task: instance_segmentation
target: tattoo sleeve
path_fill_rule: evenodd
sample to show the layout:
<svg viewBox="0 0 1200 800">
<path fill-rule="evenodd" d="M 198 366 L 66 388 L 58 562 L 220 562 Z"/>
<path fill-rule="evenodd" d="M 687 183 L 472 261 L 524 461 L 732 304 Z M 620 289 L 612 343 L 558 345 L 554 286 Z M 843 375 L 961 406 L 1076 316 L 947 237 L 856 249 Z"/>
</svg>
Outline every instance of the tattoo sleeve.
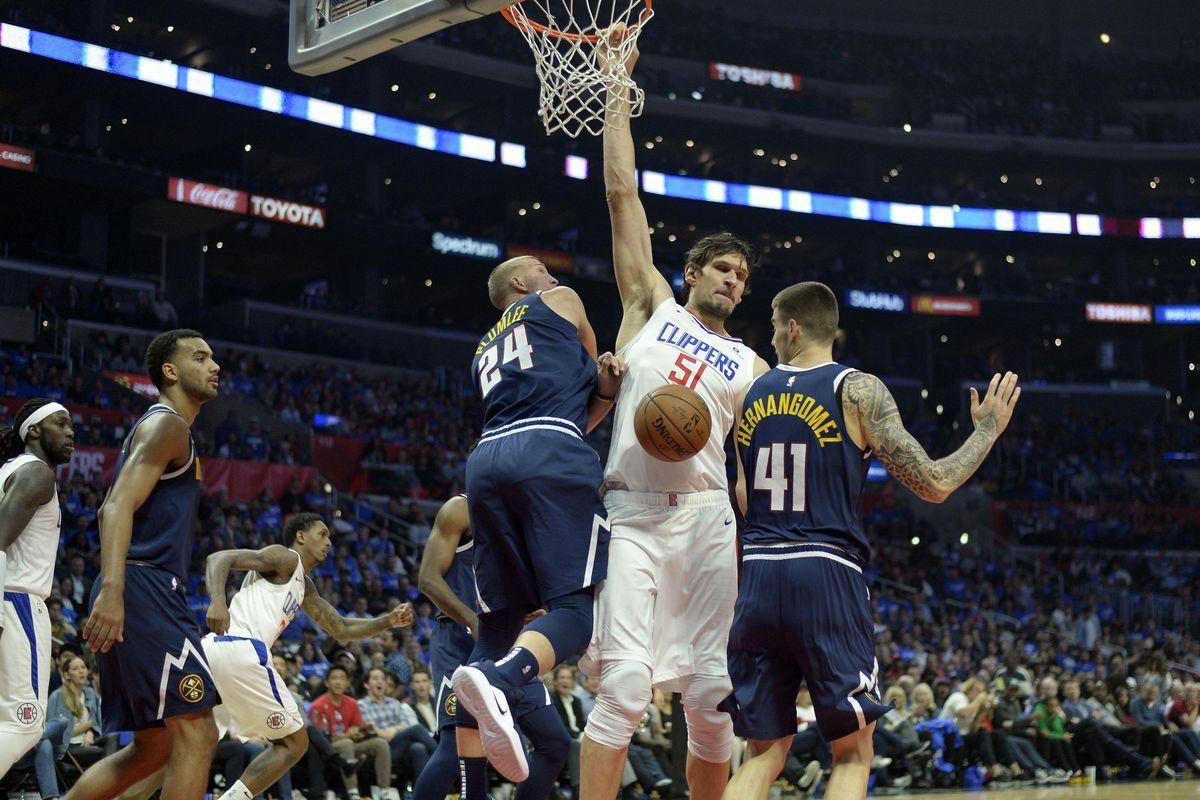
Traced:
<svg viewBox="0 0 1200 800">
<path fill-rule="evenodd" d="M 932 502 L 942 502 L 973 475 L 989 453 L 994 441 L 998 424 L 994 417 L 985 417 L 957 451 L 941 459 L 933 460 L 905 428 L 894 399 L 882 381 L 873 375 L 857 372 L 846 377 L 843 389 L 843 406 L 857 414 L 866 440 L 876 456 L 892 475 L 922 499 Z"/>
<path fill-rule="evenodd" d="M 388 614 L 369 619 L 343 618 L 334 607 L 320 596 L 312 580 L 306 577 L 306 594 L 301 606 L 303 611 L 324 630 L 341 643 L 368 638 L 379 634 L 392 627 Z"/>
</svg>

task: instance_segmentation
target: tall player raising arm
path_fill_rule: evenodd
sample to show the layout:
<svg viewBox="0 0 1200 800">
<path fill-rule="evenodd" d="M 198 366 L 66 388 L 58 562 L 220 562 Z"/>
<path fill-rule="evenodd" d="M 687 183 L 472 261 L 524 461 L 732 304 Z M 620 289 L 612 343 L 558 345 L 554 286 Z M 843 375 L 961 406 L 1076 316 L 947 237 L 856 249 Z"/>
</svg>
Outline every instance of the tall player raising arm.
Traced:
<svg viewBox="0 0 1200 800">
<path fill-rule="evenodd" d="M 132 442 L 128 459 L 120 475 L 111 488 L 98 514 L 101 545 L 101 571 L 104 581 L 83 631 L 84 639 L 93 651 L 106 652 L 118 641 L 124 642 L 124 580 L 127 556 L 132 536 L 134 515 L 158 485 L 163 476 L 186 464 L 191 456 L 191 443 L 188 424 L 178 414 L 155 414 L 139 426 Z"/>
<path fill-rule="evenodd" d="M 623 309 L 623 316 L 616 343 L 618 353 L 645 325 L 657 306 L 673 297 L 671 287 L 654 265 L 648 220 L 638 192 L 635 153 L 629 117 L 631 104 L 627 95 L 608 104 L 605 133 L 603 137 L 605 189 L 612 229 L 614 269 Z M 624 67 L 631 74 L 639 55 L 639 51 L 634 47 Z M 624 35 L 624 26 L 616 26 L 608 34 L 616 41 Z M 599 58 L 606 59 L 610 51 L 603 40 L 598 45 Z"/>
</svg>

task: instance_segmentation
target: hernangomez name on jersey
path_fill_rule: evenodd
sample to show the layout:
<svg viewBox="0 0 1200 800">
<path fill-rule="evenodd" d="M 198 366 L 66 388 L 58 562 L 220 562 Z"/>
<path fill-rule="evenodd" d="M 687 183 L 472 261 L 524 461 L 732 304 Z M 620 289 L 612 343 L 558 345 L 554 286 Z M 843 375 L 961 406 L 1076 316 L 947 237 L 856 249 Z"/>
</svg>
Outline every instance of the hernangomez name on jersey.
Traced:
<svg viewBox="0 0 1200 800">
<path fill-rule="evenodd" d="M 627 369 L 615 407 L 614 429 L 605 476 L 606 486 L 637 492 L 680 493 L 728 489 L 724 443 L 735 419 L 735 405 L 738 397 L 753 380 L 757 354 L 740 340 L 722 336 L 708 329 L 692 314 L 673 300 L 666 300 L 656 308 L 647 323 L 618 354 L 626 361 Z M 675 463 L 659 461 L 642 450 L 634 431 L 634 411 L 646 393 L 672 382 L 695 390 L 708 406 L 713 423 L 709 439 L 703 450 L 687 461 Z"/>
<path fill-rule="evenodd" d="M 306 583 L 303 565 L 298 553 L 289 549 L 297 557 L 297 564 L 287 584 L 274 583 L 256 572 L 248 571 L 239 590 L 230 605 L 230 622 L 227 634 L 257 639 L 263 642 L 269 650 L 282 632 L 294 619 L 304 599 Z"/>
<path fill-rule="evenodd" d="M 56 484 L 52 498 L 36 510 L 23 532 L 6 550 L 8 561 L 6 590 L 35 596 L 45 600 L 50 596 L 54 583 L 54 572 L 61 529 L 61 512 Z M 40 460 L 32 453 L 22 453 L 0 465 L 0 498 L 4 497 L 4 486 L 16 471 Z"/>
</svg>

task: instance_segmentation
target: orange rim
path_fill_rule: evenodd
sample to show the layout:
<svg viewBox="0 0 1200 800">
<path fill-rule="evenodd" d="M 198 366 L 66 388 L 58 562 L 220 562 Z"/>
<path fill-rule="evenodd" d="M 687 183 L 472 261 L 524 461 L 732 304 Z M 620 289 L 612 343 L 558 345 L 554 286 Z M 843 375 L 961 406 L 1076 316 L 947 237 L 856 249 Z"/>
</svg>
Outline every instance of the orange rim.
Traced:
<svg viewBox="0 0 1200 800">
<path fill-rule="evenodd" d="M 600 38 L 599 34 L 578 34 L 554 29 L 529 19 L 518 19 L 512 9 L 524 0 L 517 0 L 517 2 L 503 8 L 500 13 L 508 22 L 519 29 L 530 29 L 545 35 L 565 39 L 571 41 L 586 41 L 594 44 Z M 643 0 L 645 6 L 640 15 L 638 24 L 630 27 L 627 32 L 634 33 L 652 16 L 653 0 Z"/>
</svg>

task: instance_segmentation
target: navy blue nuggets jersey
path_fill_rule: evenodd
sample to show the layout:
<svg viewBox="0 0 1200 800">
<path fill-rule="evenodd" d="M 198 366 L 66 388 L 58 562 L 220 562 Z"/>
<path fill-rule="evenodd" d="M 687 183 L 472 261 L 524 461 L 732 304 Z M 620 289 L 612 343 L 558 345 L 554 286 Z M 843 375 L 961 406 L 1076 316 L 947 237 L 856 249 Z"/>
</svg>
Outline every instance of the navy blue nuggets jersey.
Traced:
<svg viewBox="0 0 1200 800">
<path fill-rule="evenodd" d="M 483 400 L 485 433 L 515 422 L 537 418 L 553 418 L 570 421 L 581 431 L 586 429 L 587 405 L 597 381 L 596 364 L 580 343 L 575 325 L 549 308 L 537 293 L 525 297 L 510 306 L 479 343 L 472 364 L 473 380 Z"/>
<path fill-rule="evenodd" d="M 182 580 L 186 578 L 194 544 L 198 506 L 203 488 L 201 465 L 189 432 L 191 454 L 186 464 L 180 468 L 164 474 L 149 496 L 134 515 L 131 540 L 126 560 L 145 563 L 168 571 Z M 116 465 L 113 477 L 114 485 L 129 455 L 136 430 L 140 424 L 153 415 L 160 413 L 178 414 L 166 404 L 154 404 L 137 421 L 123 443 Z"/>
<path fill-rule="evenodd" d="M 474 540 L 468 539 L 458 546 L 451 564 L 444 577 L 454 595 L 477 614 L 480 612 L 477 599 L 473 561 L 474 556 L 473 552 Z M 448 618 L 439 608 L 436 619 Z"/>
<path fill-rule="evenodd" d="M 832 362 L 807 369 L 781 365 L 759 377 L 749 389 L 734 433 L 747 482 L 747 514 L 743 540 L 746 545 L 781 543 L 823 543 L 839 546 L 866 564 L 871 556 L 861 516 L 860 498 L 869 465 L 868 454 L 859 449 L 847 435 L 841 402 L 842 380 L 854 370 Z"/>
</svg>

